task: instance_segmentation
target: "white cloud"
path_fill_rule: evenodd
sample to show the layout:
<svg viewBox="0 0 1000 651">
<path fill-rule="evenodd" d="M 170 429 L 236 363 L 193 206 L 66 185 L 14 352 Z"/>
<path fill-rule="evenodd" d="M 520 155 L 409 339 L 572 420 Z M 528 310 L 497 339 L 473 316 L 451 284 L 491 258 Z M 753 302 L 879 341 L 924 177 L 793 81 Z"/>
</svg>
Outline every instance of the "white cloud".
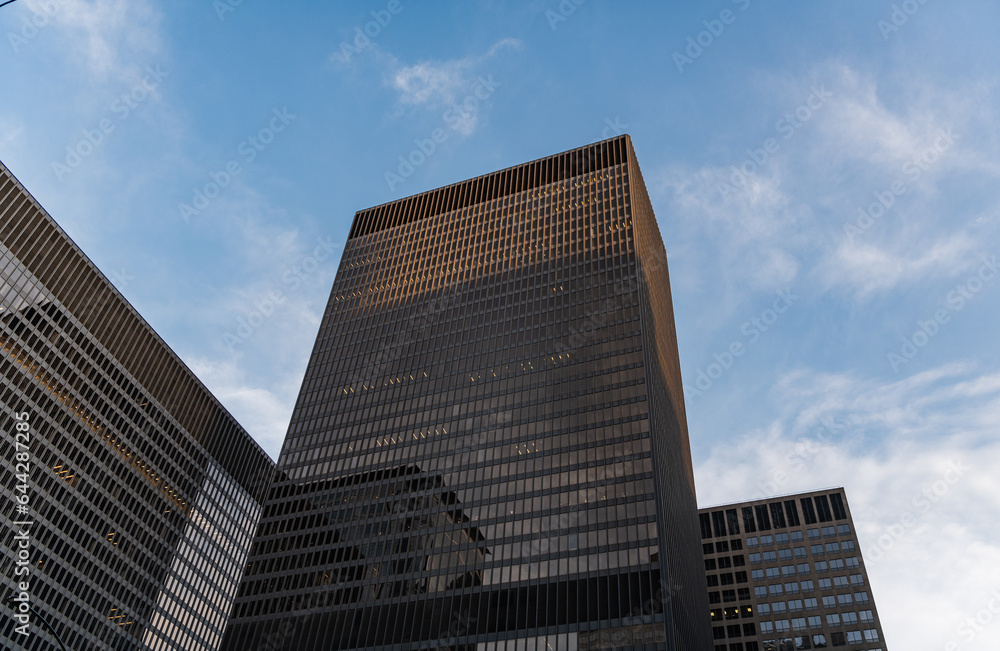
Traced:
<svg viewBox="0 0 1000 651">
<path fill-rule="evenodd" d="M 147 0 L 27 0 L 26 4 L 36 14 L 50 17 L 51 25 L 42 29 L 59 29 L 58 45 L 71 61 L 81 64 L 94 80 L 136 83 L 142 78 L 144 66 L 159 63 L 153 60 L 161 54 L 162 46 L 159 27 L 161 16 L 156 6 Z"/>
<path fill-rule="evenodd" d="M 943 648 L 949 640 L 963 643 L 962 649 L 996 649 L 1000 643 L 1000 620 L 966 644 L 956 631 L 963 621 L 983 609 L 992 591 L 1000 587 L 1000 483 L 994 471 L 1000 464 L 1000 443 L 996 436 L 996 423 L 1000 421 L 1000 373 L 980 373 L 970 363 L 953 363 L 895 382 L 882 382 L 841 374 L 824 374 L 802 370 L 785 376 L 770 396 L 781 416 L 765 427 L 740 434 L 732 446 L 720 447 L 695 469 L 701 504 L 723 503 L 767 495 L 845 486 L 888 644 L 900 648 Z M 925 614 L 919 627 L 913 627 L 913 613 Z"/>
</svg>

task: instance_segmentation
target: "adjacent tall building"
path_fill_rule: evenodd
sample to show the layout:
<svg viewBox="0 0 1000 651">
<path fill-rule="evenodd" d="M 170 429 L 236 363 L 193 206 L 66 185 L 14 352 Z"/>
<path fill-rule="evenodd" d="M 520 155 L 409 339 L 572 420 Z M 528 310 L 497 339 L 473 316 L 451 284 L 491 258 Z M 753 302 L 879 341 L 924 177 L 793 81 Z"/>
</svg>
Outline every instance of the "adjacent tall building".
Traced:
<svg viewBox="0 0 1000 651">
<path fill-rule="evenodd" d="M 704 508 L 699 512 L 715 651 L 791 651 L 837 647 L 859 651 L 883 651 L 886 646 L 847 500 L 841 488 Z"/>
<path fill-rule="evenodd" d="M 0 422 L 7 451 L 0 475 L 4 540 L 0 587 L 16 600 L 0 605 L 0 644 L 6 649 L 50 650 L 60 648 L 38 618 L 45 618 L 69 649 L 214 650 L 220 645 L 274 464 L 2 164 L 0 167 Z"/>
<path fill-rule="evenodd" d="M 624 136 L 357 212 L 299 396 L 223 647 L 230 651 L 360 649 L 581 650 L 625 647 L 699 651 L 712 647 L 695 497 L 665 251 L 630 140 Z"/>
</svg>

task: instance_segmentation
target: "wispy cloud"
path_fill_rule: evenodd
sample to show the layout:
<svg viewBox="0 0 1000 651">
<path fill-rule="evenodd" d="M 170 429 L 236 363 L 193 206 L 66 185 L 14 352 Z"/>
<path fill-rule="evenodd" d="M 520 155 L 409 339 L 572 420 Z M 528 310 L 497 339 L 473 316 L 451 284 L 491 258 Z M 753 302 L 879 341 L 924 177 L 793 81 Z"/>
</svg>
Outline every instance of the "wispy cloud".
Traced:
<svg viewBox="0 0 1000 651">
<path fill-rule="evenodd" d="M 992 515 L 1000 511 L 993 475 L 1000 462 L 1000 442 L 996 437 L 996 423 L 1000 421 L 1000 373 L 980 373 L 972 363 L 959 361 L 892 383 L 851 375 L 799 370 L 780 379 L 770 398 L 780 416 L 765 426 L 737 434 L 733 446 L 719 447 L 695 469 L 701 504 L 723 503 L 754 496 L 811 490 L 826 486 L 845 486 L 851 505 L 886 635 L 893 647 L 943 648 L 961 621 L 977 611 L 1000 582 L 1000 526 Z M 995 648 L 1000 642 L 1000 628 L 978 638 L 976 648 Z M 912 612 L 935 612 L 917 631 L 909 618 Z"/>
</svg>

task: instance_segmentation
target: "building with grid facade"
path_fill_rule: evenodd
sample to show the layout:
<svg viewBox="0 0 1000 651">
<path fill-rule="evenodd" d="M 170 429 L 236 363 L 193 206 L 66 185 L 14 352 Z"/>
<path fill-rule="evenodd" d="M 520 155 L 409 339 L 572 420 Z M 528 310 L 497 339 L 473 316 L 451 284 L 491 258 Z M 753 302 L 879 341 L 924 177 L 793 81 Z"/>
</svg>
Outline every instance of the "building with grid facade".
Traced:
<svg viewBox="0 0 1000 651">
<path fill-rule="evenodd" d="M 219 647 L 261 509 L 260 502 L 275 472 L 273 463 L 4 166 L 0 164 L 0 422 L 8 461 L 0 468 L 4 541 L 0 587 L 17 600 L 0 611 L 0 644 L 6 649 L 57 650 L 57 642 L 38 620 L 39 614 L 71 649 L 213 650 Z"/>
<path fill-rule="evenodd" d="M 701 650 L 711 646 L 692 470 L 664 246 L 628 136 L 624 136 L 357 212 L 298 399 L 223 646 L 232 651 L 251 649 L 358 649 L 581 650 L 613 648 Z"/>
<path fill-rule="evenodd" d="M 859 651 L 884 651 L 886 646 L 846 497 L 840 488 L 700 509 L 699 513 L 715 651 L 787 651 L 836 647 Z"/>
</svg>

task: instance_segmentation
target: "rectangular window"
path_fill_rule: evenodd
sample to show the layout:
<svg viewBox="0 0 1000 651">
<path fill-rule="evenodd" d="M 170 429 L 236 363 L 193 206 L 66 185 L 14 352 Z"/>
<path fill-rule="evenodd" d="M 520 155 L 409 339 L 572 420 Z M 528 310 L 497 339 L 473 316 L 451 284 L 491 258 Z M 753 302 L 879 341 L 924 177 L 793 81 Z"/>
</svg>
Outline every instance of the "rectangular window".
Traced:
<svg viewBox="0 0 1000 651">
<path fill-rule="evenodd" d="M 725 517 L 723 511 L 717 511 L 712 513 L 712 522 L 714 533 L 716 537 L 726 537 Z"/>
<path fill-rule="evenodd" d="M 753 509 L 750 507 L 743 507 L 742 512 L 744 524 L 744 528 L 747 533 L 752 533 L 757 531 L 753 514 Z"/>
<path fill-rule="evenodd" d="M 728 531 L 729 536 L 736 536 L 740 535 L 740 531 L 737 513 L 736 509 L 729 509 L 725 511 Z"/>
<path fill-rule="evenodd" d="M 701 535 L 702 539 L 712 538 L 711 524 L 710 515 L 707 513 L 701 513 L 699 515 L 701 531 Z"/>
<path fill-rule="evenodd" d="M 831 493 L 829 496 L 834 516 L 836 520 L 842 520 L 847 519 L 847 516 L 842 497 L 839 493 Z"/>
<path fill-rule="evenodd" d="M 769 504 L 771 520 L 775 528 L 786 528 L 786 524 L 783 509 L 782 503 L 778 502 Z"/>
<path fill-rule="evenodd" d="M 826 496 L 822 495 L 814 497 L 814 501 L 820 522 L 829 522 L 833 519 L 828 500 Z"/>
<path fill-rule="evenodd" d="M 784 506 L 786 518 L 789 527 L 796 527 L 800 526 L 800 523 L 796 504 L 794 499 L 784 501 Z"/>
<path fill-rule="evenodd" d="M 816 514 L 814 509 L 812 500 L 809 498 L 801 498 L 800 503 L 802 507 L 804 523 L 807 525 L 815 524 L 817 521 Z"/>
<path fill-rule="evenodd" d="M 768 513 L 767 506 L 754 506 L 757 522 L 761 531 L 769 530 L 771 529 L 771 525 Z"/>
</svg>

